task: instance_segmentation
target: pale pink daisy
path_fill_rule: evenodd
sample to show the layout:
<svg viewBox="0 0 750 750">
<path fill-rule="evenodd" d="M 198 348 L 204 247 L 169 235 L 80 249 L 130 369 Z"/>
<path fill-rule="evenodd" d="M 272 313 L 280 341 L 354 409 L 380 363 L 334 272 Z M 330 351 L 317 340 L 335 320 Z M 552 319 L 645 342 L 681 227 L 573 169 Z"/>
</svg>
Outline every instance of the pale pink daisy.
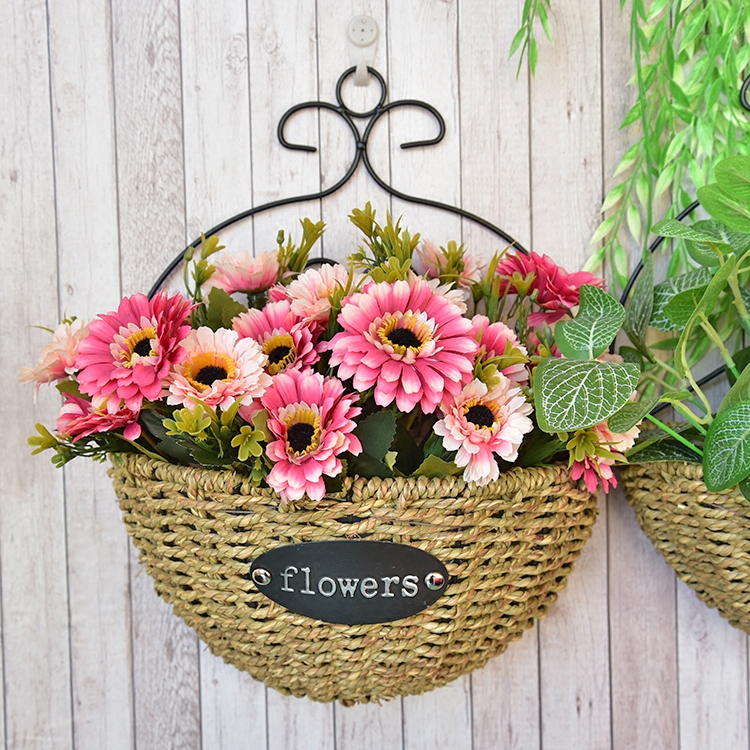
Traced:
<svg viewBox="0 0 750 750">
<path fill-rule="evenodd" d="M 186 320 L 193 304 L 178 294 L 168 298 L 165 292 L 160 292 L 151 302 L 141 293 L 123 299 L 117 311 L 101 315 L 89 324 L 90 335 L 79 342 L 79 353 L 74 366 L 80 370 L 77 376 L 81 392 L 92 396 L 97 403 L 107 402 L 107 408 L 112 414 L 120 410 L 122 400 L 130 411 L 139 411 L 144 399 L 152 401 L 160 398 L 163 383 L 172 365 L 180 362 L 185 357 L 185 350 L 178 345 L 191 332 Z"/>
<path fill-rule="evenodd" d="M 457 452 L 454 460 L 457 466 L 464 467 L 463 479 L 483 485 L 498 478 L 499 470 L 495 455 L 509 462 L 515 461 L 524 435 L 533 429 L 533 423 L 528 417 L 532 409 L 519 388 L 508 379 L 501 375 L 499 384 L 489 392 L 485 383 L 475 380 L 465 386 L 458 397 L 444 401 L 440 408 L 445 416 L 434 425 L 434 432 L 443 438 L 443 446 L 448 450 Z"/>
<path fill-rule="evenodd" d="M 290 302 L 284 300 L 267 304 L 263 310 L 251 309 L 235 318 L 233 327 L 240 337 L 254 339 L 260 346 L 262 351 L 267 357 L 266 369 L 272 376 L 285 369 L 300 369 L 308 367 L 318 361 L 319 357 L 313 342 L 313 334 L 298 315 L 292 311 Z"/>
<path fill-rule="evenodd" d="M 526 349 L 520 342 L 514 331 L 502 322 L 490 323 L 488 317 L 481 315 L 475 315 L 472 319 L 472 333 L 477 338 L 480 347 L 477 357 L 479 361 L 483 362 L 491 358 L 507 356 L 523 357 L 528 363 L 528 353 Z M 520 385 L 526 385 L 529 380 L 529 374 L 525 362 L 520 362 L 503 367 L 500 372 L 510 380 Z"/>
<path fill-rule="evenodd" d="M 57 420 L 57 430 L 61 435 L 71 438 L 73 443 L 85 437 L 104 432 L 123 431 L 123 436 L 129 440 L 136 440 L 141 434 L 141 427 L 138 422 L 139 412 L 123 407 L 113 412 L 108 411 L 104 404 L 98 408 L 86 399 L 66 393 L 64 397 L 64 403 Z"/>
<path fill-rule="evenodd" d="M 291 310 L 305 321 L 317 323 L 319 327 L 323 328 L 327 325 L 331 307 L 329 297 L 338 288 L 345 289 L 349 279 L 349 270 L 346 266 L 339 264 L 332 265 L 326 264 L 316 268 L 309 268 L 289 285 L 286 289 L 287 296 L 291 303 Z M 355 283 L 361 278 L 361 274 L 356 274 Z"/>
<path fill-rule="evenodd" d="M 276 282 L 279 268 L 277 251 L 269 251 L 253 257 L 247 250 L 233 255 L 227 255 L 214 261 L 215 271 L 203 287 L 205 292 L 214 287 L 219 287 L 229 294 L 237 292 L 255 293 L 264 291 Z"/>
<path fill-rule="evenodd" d="M 439 247 L 427 239 L 422 239 L 415 251 L 417 262 L 417 269 L 429 278 L 439 278 L 445 273 L 448 259 L 444 251 Z M 460 273 L 453 281 L 458 287 L 469 288 L 481 280 L 481 263 L 479 259 L 464 251 L 462 258 L 462 265 Z"/>
<path fill-rule="evenodd" d="M 78 345 L 89 333 L 87 326 L 81 318 L 73 321 L 61 323 L 54 331 L 52 341 L 46 344 L 41 351 L 39 360 L 33 368 L 22 368 L 18 378 L 22 382 L 35 382 L 37 390 L 42 383 L 58 382 L 65 379 L 76 372 L 75 362 L 78 354 Z"/>
<path fill-rule="evenodd" d="M 352 432 L 356 425 L 353 420 L 361 411 L 359 407 L 353 406 L 357 396 L 345 395 L 342 383 L 336 378 L 326 378 L 310 370 L 291 370 L 277 374 L 260 401 L 269 414 L 267 426 L 277 439 L 266 446 L 266 453 L 273 463 L 273 467 L 267 478 L 268 484 L 279 493 L 283 500 L 296 500 L 307 494 L 311 499 L 320 500 L 325 494 L 323 475 L 335 478 L 343 469 L 339 454 L 347 451 L 358 455 L 362 449 L 359 439 Z"/>
<path fill-rule="evenodd" d="M 171 371 L 166 384 L 169 393 L 167 404 L 191 407 L 199 402 L 214 408 L 228 409 L 236 400 L 246 407 L 252 404 L 254 400 L 260 398 L 272 380 L 264 370 L 266 358 L 257 342 L 250 338 L 239 339 L 236 331 L 223 329 L 213 330 L 207 327 L 201 327 L 192 331 L 181 345 L 186 351 L 185 359 Z"/>
<path fill-rule="evenodd" d="M 434 291 L 426 280 L 415 277 L 409 281 L 384 282 L 367 284 L 362 291 L 347 298 L 337 319 L 344 330 L 331 340 L 331 366 L 338 366 L 338 376 L 344 379 L 353 378 L 354 388 L 361 393 L 374 387 L 374 401 L 381 406 L 387 406 L 394 402 L 402 412 L 410 412 L 419 403 L 424 413 L 432 413 L 447 394 L 457 396 L 463 385 L 471 379 L 477 342 L 471 335 L 471 322 L 462 316 L 459 308 Z"/>
</svg>

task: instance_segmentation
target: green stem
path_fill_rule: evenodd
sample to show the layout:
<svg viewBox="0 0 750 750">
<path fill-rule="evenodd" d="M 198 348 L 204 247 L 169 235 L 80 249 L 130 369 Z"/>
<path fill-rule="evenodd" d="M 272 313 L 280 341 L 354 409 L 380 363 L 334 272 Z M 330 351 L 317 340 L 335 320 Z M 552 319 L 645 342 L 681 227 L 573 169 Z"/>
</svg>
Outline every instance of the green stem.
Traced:
<svg viewBox="0 0 750 750">
<path fill-rule="evenodd" d="M 646 418 L 672 437 L 702 457 L 703 457 L 703 451 L 667 425 L 650 414 L 646 414 Z"/>
<path fill-rule="evenodd" d="M 702 328 L 719 350 L 727 366 L 736 378 L 739 379 L 739 373 L 732 358 L 721 337 L 709 321 L 707 317 L 704 313 L 699 313 L 701 320 L 700 324 Z"/>
<path fill-rule="evenodd" d="M 676 402 L 671 405 L 674 408 L 690 422 L 701 434 L 706 435 L 708 430 L 698 421 L 698 417 L 686 407 L 678 402 Z"/>
</svg>

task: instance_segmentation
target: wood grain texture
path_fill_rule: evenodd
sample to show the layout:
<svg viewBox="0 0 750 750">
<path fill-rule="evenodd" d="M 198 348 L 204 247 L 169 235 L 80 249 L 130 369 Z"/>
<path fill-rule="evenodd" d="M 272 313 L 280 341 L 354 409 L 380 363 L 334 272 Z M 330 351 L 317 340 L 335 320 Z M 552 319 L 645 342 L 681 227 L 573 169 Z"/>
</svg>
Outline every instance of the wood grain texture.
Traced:
<svg viewBox="0 0 750 750">
<path fill-rule="evenodd" d="M 122 284 L 124 293 L 147 290 L 169 259 L 185 244 L 185 209 L 179 24 L 177 0 L 143 0 L 139 2 L 113 2 L 113 27 Z M 159 748 L 168 742 L 172 748 L 189 749 L 200 748 L 200 686 L 197 636 L 172 614 L 172 609 L 155 595 L 151 581 L 141 569 L 135 552 L 131 549 L 131 572 L 133 639 L 133 675 L 137 748 Z"/>
<path fill-rule="evenodd" d="M 0 217 L 4 231 L 0 356 L 12 372 L 33 362 L 48 335 L 32 325 L 54 325 L 62 313 L 88 316 L 115 308 L 122 293 L 143 292 L 177 251 L 214 223 L 248 206 L 333 184 L 352 162 L 354 139 L 332 113 L 301 112 L 288 124 L 288 139 L 321 148 L 314 154 L 283 150 L 276 140 L 277 119 L 293 104 L 318 98 L 333 102 L 335 81 L 350 62 L 344 32 L 347 21 L 359 12 L 373 16 L 381 29 L 375 65 L 387 78 L 391 100 L 417 97 L 436 106 L 447 120 L 446 140 L 436 147 L 403 152 L 398 144 L 437 132 L 432 118 L 414 108 L 397 111 L 377 124 L 370 140 L 374 167 L 398 189 L 467 207 L 573 271 L 582 265 L 608 178 L 631 136 L 616 129 L 630 102 L 627 26 L 615 4 L 553 1 L 553 47 L 541 38 L 539 70 L 533 82 L 506 54 L 520 20 L 522 0 L 460 0 L 403 3 L 392 0 L 229 0 L 219 5 L 203 0 L 13 0 L 0 5 L 5 42 L 0 53 Z M 37 420 L 53 425 L 60 399 L 45 387 L 32 407 L 31 388 L 11 385 L 2 410 L 5 430 L 0 449 L 0 632 L 3 678 L 0 690 L 0 724 L 5 748 L 265 750 L 391 748 L 444 748 L 733 750 L 748 747 L 748 639 L 697 600 L 676 578 L 640 531 L 621 494 L 612 493 L 569 584 L 545 620 L 482 670 L 423 696 L 349 708 L 284 697 L 214 658 L 158 597 L 127 541 L 104 469 L 81 461 L 58 473 L 44 457 L 31 457 L 25 441 Z M 363 172 L 337 196 L 273 212 L 222 236 L 229 251 L 273 249 L 278 228 L 297 231 L 299 216 L 322 217 L 330 226 L 321 249 L 343 260 L 359 243 L 345 216 L 370 199 L 382 218 L 390 205 L 406 225 L 440 243 L 459 238 L 485 259 L 502 243 L 458 218 L 392 200 Z M 345 102 L 358 109 L 371 107 L 377 90 L 345 84 Z"/>
<path fill-rule="evenodd" d="M 0 319 L 4 325 L 0 343 L 0 357 L 8 375 L 2 412 L 4 432 L 0 450 L 0 571 L 2 575 L 3 664 L 6 747 L 71 749 L 72 735 L 68 602 L 63 477 L 46 459 L 35 460 L 25 442 L 36 422 L 55 423 L 59 400 L 55 391 L 45 387 L 33 408 L 31 387 L 15 382 L 19 368 L 35 363 L 48 334 L 30 326 L 34 324 L 54 325 L 58 318 L 57 258 L 46 10 L 45 2 L 7 2 L 0 7 L 0 25 L 8 37 L 0 50 L 0 70 L 13 72 L 0 74 L 0 94 L 3 104 L 0 113 L 0 215 L 5 232 L 14 241 L 3 249 L 3 273 L 0 282 Z"/>
<path fill-rule="evenodd" d="M 120 285 L 115 154 L 114 107 L 109 3 L 97 2 L 71 8 L 59 2 L 49 2 L 50 47 L 56 192 L 59 277 L 63 311 L 87 319 L 118 306 Z M 86 462 L 74 462 L 65 469 L 73 708 L 73 735 L 76 749 L 131 748 L 134 740 L 130 612 L 129 556 L 127 537 L 105 467 Z"/>
</svg>

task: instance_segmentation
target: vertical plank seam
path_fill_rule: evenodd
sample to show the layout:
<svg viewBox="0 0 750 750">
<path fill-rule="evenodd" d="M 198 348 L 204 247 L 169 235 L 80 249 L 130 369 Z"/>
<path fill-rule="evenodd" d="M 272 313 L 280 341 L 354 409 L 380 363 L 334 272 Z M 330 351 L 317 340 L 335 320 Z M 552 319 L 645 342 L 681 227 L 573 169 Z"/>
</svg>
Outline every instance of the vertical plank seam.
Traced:
<svg viewBox="0 0 750 750">
<path fill-rule="evenodd" d="M 385 45 L 386 79 L 388 86 L 388 104 L 393 98 L 393 94 L 390 88 L 390 58 L 389 29 L 390 25 L 389 0 L 385 1 Z M 390 113 L 386 113 L 387 132 L 388 164 L 388 183 L 392 185 L 393 181 L 393 143 Z M 393 195 L 386 195 L 386 201 L 392 214 L 393 208 Z M 404 739 L 403 699 L 402 702 L 402 744 Z"/>
<path fill-rule="evenodd" d="M 318 101 L 322 101 L 319 40 L 320 40 L 318 0 L 315 0 L 315 22 L 316 78 L 316 95 Z M 318 190 L 321 191 L 323 187 L 322 150 L 322 144 L 321 109 L 317 107 L 318 145 L 317 153 L 318 157 Z M 320 239 L 317 250 L 318 256 L 325 255 L 325 234 Z M 317 201 L 318 205 L 318 220 L 323 220 L 323 199 L 321 198 Z M 334 709 L 334 730 L 335 728 L 335 707 Z"/>
<path fill-rule="evenodd" d="M 3 747 L 7 750 L 8 748 L 7 732 L 8 716 L 7 693 L 6 668 L 5 663 L 5 648 L 3 624 L 3 590 L 2 583 L 3 579 L 2 574 L 2 555 L 0 552 L 0 679 L 2 679 L 2 696 L 3 712 L 2 710 L 3 724 L 2 728 L 3 736 Z"/>
<path fill-rule="evenodd" d="M 119 278 L 118 293 L 122 297 L 122 235 L 121 228 L 119 162 L 119 150 L 117 146 L 118 135 L 117 120 L 117 97 L 115 68 L 116 62 L 114 35 L 114 17 L 113 0 L 109 0 L 109 29 L 111 69 L 112 103 L 113 109 L 112 114 L 114 153 L 115 187 L 118 257 L 118 274 Z M 131 738 L 133 750 L 137 750 L 136 704 L 134 670 L 134 626 L 132 584 L 131 572 L 133 563 L 132 556 L 133 552 L 131 543 L 128 537 L 127 546 L 128 572 L 127 579 L 127 597 L 129 605 L 130 621 L 129 625 L 128 670 L 130 681 L 131 709 L 130 713 L 131 729 Z"/>
<path fill-rule="evenodd" d="M 52 88 L 52 75 L 51 50 L 49 0 L 45 0 L 45 16 L 48 86 L 48 96 L 50 127 L 50 151 L 54 202 L 53 215 L 55 230 L 55 244 L 57 273 L 57 303 L 58 317 L 60 317 L 60 264 L 59 223 L 57 197 L 58 192 L 57 185 L 55 150 L 55 137 L 54 106 Z M 63 548 L 65 556 L 65 584 L 67 623 L 68 669 L 70 724 L 70 742 L 71 748 L 75 748 L 75 717 L 71 628 L 70 587 L 70 576 L 68 546 L 68 528 L 66 472 L 63 471 L 62 483 L 63 495 Z"/>
<path fill-rule="evenodd" d="M 247 67 L 248 89 L 248 116 L 249 136 L 250 186 L 249 184 L 250 193 L 251 207 L 255 206 L 254 187 L 253 154 L 252 147 L 253 142 L 252 111 L 252 87 L 250 46 L 249 1 L 245 0 L 246 11 L 245 12 L 246 34 Z M 255 221 L 254 217 L 250 217 L 251 236 L 253 240 L 252 245 L 253 256 L 255 256 L 256 250 Z M 267 709 L 267 693 L 266 695 L 266 711 Z"/>
<path fill-rule="evenodd" d="M 679 604 L 678 587 L 678 580 L 675 574 L 673 582 L 673 589 L 675 613 L 675 652 L 677 699 L 677 718 L 678 748 L 682 748 L 681 698 L 682 686 L 680 663 L 680 628 L 679 623 L 681 616 Z"/>
<path fill-rule="evenodd" d="M 191 240 L 188 234 L 188 221 L 186 159 L 185 118 L 184 107 L 185 97 L 183 69 L 184 63 L 182 49 L 182 35 L 181 8 L 182 0 L 176 0 L 177 20 L 178 35 L 177 33 L 180 83 L 179 89 L 180 95 L 180 107 L 182 147 L 183 191 L 183 243 L 186 247 Z M 198 714 L 199 744 L 203 749 L 203 725 L 202 692 L 201 660 L 200 656 L 201 640 L 194 634 L 195 654 L 197 673 L 197 683 L 198 703 L 197 708 Z"/>
</svg>

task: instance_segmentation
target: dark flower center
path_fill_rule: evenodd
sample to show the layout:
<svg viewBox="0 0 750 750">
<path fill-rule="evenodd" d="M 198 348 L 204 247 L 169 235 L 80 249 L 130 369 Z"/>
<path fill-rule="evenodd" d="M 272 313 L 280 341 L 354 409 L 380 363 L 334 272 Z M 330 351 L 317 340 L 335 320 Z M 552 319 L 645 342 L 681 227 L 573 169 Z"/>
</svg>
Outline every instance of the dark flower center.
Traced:
<svg viewBox="0 0 750 750">
<path fill-rule="evenodd" d="M 475 404 L 468 409 L 465 413 L 465 416 L 468 421 L 479 427 L 491 427 L 494 422 L 494 416 L 491 410 L 486 406 L 482 404 Z"/>
<path fill-rule="evenodd" d="M 415 333 L 407 328 L 394 328 L 385 337 L 394 345 L 417 349 L 424 343 L 415 335 Z"/>
<path fill-rule="evenodd" d="M 276 364 L 280 362 L 289 355 L 292 350 L 291 347 L 282 344 L 277 346 L 272 350 L 268 354 L 268 360 L 270 364 Z"/>
<path fill-rule="evenodd" d="M 151 352 L 151 344 L 150 339 L 146 338 L 142 338 L 134 347 L 132 351 L 140 356 L 145 357 L 149 356 Z"/>
<path fill-rule="evenodd" d="M 227 370 L 221 366 L 209 365 L 201 368 L 195 376 L 194 380 L 203 385 L 209 386 L 210 385 L 217 380 L 224 380 L 227 376 Z"/>
<path fill-rule="evenodd" d="M 287 441 L 289 445 L 295 453 L 302 453 L 310 447 L 313 441 L 315 430 L 314 425 L 303 422 L 299 422 L 289 426 L 287 430 Z"/>
</svg>

